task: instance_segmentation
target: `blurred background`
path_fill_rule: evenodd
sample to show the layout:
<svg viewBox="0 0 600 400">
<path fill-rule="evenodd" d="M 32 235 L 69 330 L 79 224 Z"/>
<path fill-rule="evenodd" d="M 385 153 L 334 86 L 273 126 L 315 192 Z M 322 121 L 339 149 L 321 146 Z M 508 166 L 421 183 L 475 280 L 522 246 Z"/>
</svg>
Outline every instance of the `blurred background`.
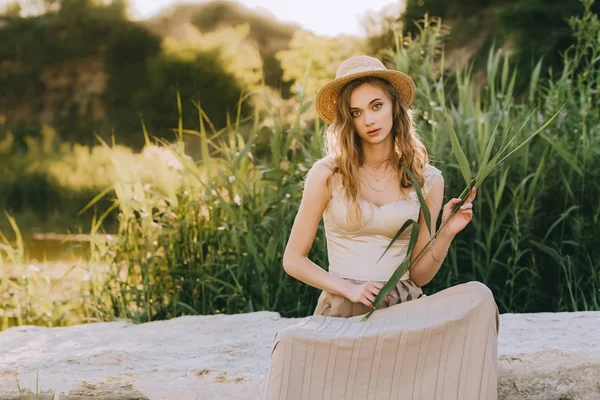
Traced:
<svg viewBox="0 0 600 400">
<path fill-rule="evenodd" d="M 598 73 L 600 25 L 597 18 L 600 6 L 591 0 L 453 0 L 291 1 L 265 0 L 179 2 L 170 0 L 0 0 L 0 209 L 0 256 L 0 328 L 28 323 L 52 326 L 118 318 L 146 321 L 185 314 L 277 310 L 285 316 L 304 316 L 313 310 L 317 292 L 284 275 L 280 259 L 300 200 L 302 179 L 314 161 L 323 156 L 324 128 L 310 103 L 318 87 L 334 77 L 339 62 L 352 55 L 369 54 L 412 76 L 418 86 L 414 120 L 434 162 L 446 175 L 447 196 L 457 196 L 465 186 L 455 162 L 441 105 L 451 108 L 455 127 L 475 172 L 491 136 L 513 132 L 525 139 L 568 102 L 556 121 L 491 175 L 480 191 L 477 219 L 457 241 L 443 269 L 428 288 L 430 292 L 471 279 L 481 280 L 493 289 L 502 312 L 600 309 L 600 268 L 595 236 L 600 213 Z M 310 259 L 327 268 L 326 249 L 321 225 Z"/>
</svg>

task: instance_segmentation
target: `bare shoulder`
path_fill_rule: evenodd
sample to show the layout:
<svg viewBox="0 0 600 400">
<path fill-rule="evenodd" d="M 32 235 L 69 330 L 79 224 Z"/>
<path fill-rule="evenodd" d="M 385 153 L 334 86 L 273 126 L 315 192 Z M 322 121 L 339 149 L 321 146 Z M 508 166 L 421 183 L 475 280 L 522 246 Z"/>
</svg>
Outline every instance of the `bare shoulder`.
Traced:
<svg viewBox="0 0 600 400">
<path fill-rule="evenodd" d="M 305 191 L 315 192 L 315 191 L 323 193 L 329 198 L 331 194 L 330 181 L 331 177 L 335 171 L 335 162 L 329 155 L 319 160 L 312 166 L 307 175 L 304 186 Z"/>
<path fill-rule="evenodd" d="M 335 161 L 329 156 L 327 156 L 314 163 L 314 164 L 308 173 L 308 176 L 312 176 L 314 180 L 324 180 L 322 179 L 328 180 L 332 176 L 335 171 Z"/>
<path fill-rule="evenodd" d="M 322 158 L 316 162 L 313 166 L 314 167 L 319 166 L 323 166 L 330 170 L 333 174 L 336 168 L 336 165 L 335 161 L 332 156 L 329 155 Z"/>
</svg>

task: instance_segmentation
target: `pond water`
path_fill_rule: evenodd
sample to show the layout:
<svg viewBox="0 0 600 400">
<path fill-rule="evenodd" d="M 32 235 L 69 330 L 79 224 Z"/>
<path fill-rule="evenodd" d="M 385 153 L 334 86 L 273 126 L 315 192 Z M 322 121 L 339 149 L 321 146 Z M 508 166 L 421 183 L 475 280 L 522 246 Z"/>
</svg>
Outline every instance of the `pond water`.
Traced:
<svg viewBox="0 0 600 400">
<path fill-rule="evenodd" d="M 23 238 L 26 257 L 27 261 L 46 261 L 50 262 L 59 261 L 64 261 L 66 262 L 78 260 L 85 260 L 89 259 L 89 235 L 65 235 L 59 234 L 47 233 L 45 234 L 36 234 Z"/>
</svg>

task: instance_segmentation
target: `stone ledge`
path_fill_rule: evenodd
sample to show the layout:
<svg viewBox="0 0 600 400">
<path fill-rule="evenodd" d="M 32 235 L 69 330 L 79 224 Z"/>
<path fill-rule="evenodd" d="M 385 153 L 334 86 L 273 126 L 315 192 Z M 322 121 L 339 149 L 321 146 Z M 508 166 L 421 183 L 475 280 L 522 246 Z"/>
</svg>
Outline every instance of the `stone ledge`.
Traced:
<svg viewBox="0 0 600 400">
<path fill-rule="evenodd" d="M 186 400 L 191 399 L 260 399 L 268 367 L 270 350 L 275 332 L 298 320 L 282 318 L 275 312 L 258 312 L 246 314 L 203 316 L 191 316 L 136 325 L 123 322 L 97 323 L 64 328 L 16 327 L 0 333 L 0 399 L 36 398 L 18 393 L 17 379 L 22 392 L 35 393 L 36 370 L 39 378 L 40 399 L 52 399 L 50 390 L 66 394 L 59 399 L 150 399 Z M 600 311 L 569 313 L 501 314 L 499 345 L 499 400 L 591 399 L 600 399 Z"/>
</svg>

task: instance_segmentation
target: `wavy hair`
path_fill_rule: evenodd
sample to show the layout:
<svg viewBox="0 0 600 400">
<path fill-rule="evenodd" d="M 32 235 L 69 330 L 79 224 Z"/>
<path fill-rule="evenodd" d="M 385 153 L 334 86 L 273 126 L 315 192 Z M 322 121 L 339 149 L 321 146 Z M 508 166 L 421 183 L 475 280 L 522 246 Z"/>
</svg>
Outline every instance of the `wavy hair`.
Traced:
<svg viewBox="0 0 600 400">
<path fill-rule="evenodd" d="M 401 101 L 395 88 L 386 80 L 373 77 L 365 77 L 355 79 L 344 86 L 336 104 L 336 119 L 328 131 L 327 154 L 333 159 L 335 166 L 334 170 L 341 175 L 345 196 L 350 203 L 355 214 L 360 220 L 361 212 L 358 201 L 360 190 L 358 174 L 359 168 L 364 162 L 364 156 L 361 144 L 361 139 L 354 129 L 352 117 L 350 111 L 350 98 L 354 89 L 365 83 L 375 83 L 384 90 L 392 100 L 393 110 L 393 123 L 391 133 L 393 139 L 394 147 L 391 157 L 391 165 L 395 168 L 399 182 L 400 190 L 412 187 L 412 181 L 402 166 L 402 162 L 412 171 L 422 188 L 424 184 L 424 170 L 429 161 L 427 150 L 415 130 L 411 110 Z"/>
</svg>

